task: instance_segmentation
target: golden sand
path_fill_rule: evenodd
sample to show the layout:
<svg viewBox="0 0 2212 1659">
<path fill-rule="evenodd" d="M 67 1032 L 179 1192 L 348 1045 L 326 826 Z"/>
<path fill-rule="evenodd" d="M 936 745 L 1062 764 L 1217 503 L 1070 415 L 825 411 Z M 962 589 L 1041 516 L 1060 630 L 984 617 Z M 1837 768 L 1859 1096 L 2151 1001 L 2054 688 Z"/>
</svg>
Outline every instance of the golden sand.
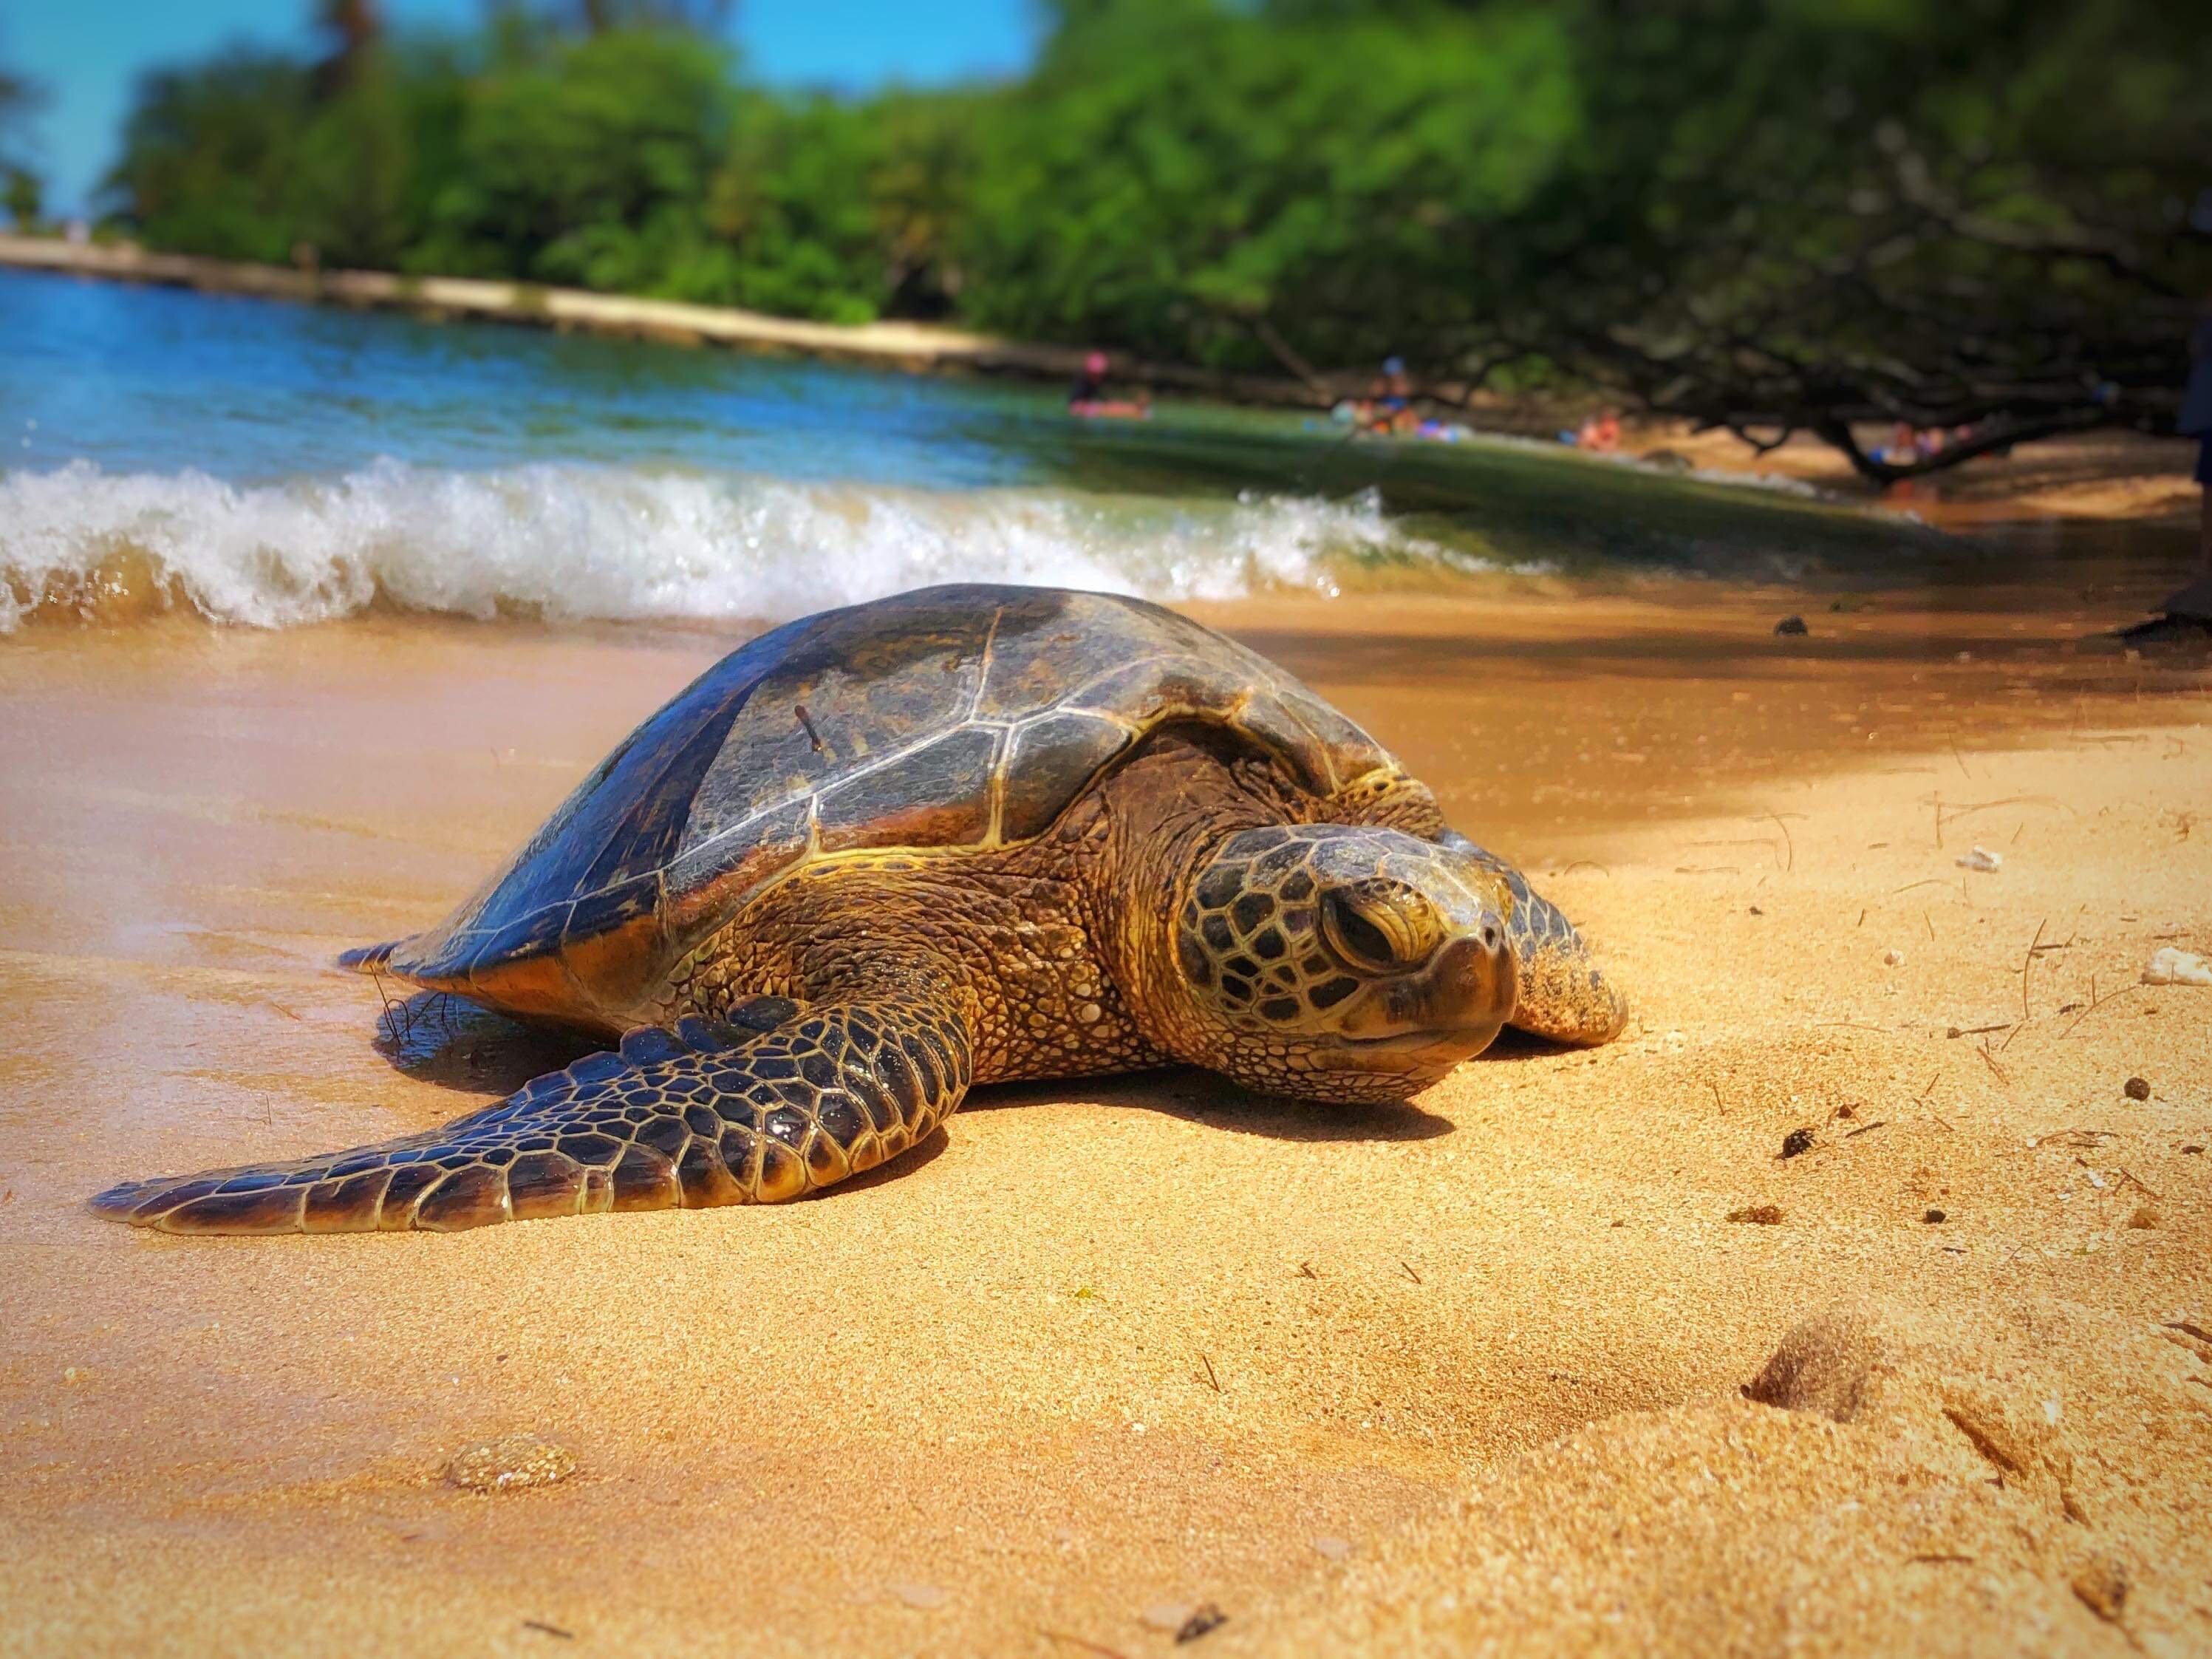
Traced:
<svg viewBox="0 0 2212 1659">
<path fill-rule="evenodd" d="M 1597 939 L 1638 1007 L 1622 1041 L 1587 1055 L 1510 1041 L 1405 1109 L 1340 1111 L 1255 1099 L 1191 1073 L 986 1092 L 898 1167 L 795 1206 L 515 1224 L 461 1236 L 171 1241 L 94 1220 L 81 1200 L 115 1178 L 309 1152 L 426 1127 L 495 1097 L 547 1062 L 544 1044 L 482 1023 L 416 1032 L 410 1071 L 375 1051 L 376 988 L 326 967 L 335 950 L 431 921 L 534 824 L 608 745 L 722 647 L 704 635 L 377 622 L 269 635 L 173 627 L 24 634 L 0 648 L 0 1649 L 28 1652 L 983 1654 L 1621 1652 L 2203 1653 L 2212 1638 L 2211 991 L 2136 983 L 2161 943 L 2212 955 L 2212 705 L 2205 676 L 2083 642 L 2091 617 L 1994 594 L 1968 612 L 1885 599 L 1856 611 L 1708 585 L 1572 601 L 1518 586 L 1468 603 L 1251 605 L 1208 615 L 1308 677 L 1433 780 L 1462 826 L 1521 860 Z M 574 1462 L 565 1480 L 485 1495 L 449 1480 L 457 1455 L 525 1433 Z M 1179 1649 L 1181 1620 L 1209 1602 L 1226 1621 Z M 1805 611 L 1808 640 L 1771 635 L 1783 610 Z M 1954 862 L 1977 843 L 2002 856 L 1995 875 Z"/>
</svg>

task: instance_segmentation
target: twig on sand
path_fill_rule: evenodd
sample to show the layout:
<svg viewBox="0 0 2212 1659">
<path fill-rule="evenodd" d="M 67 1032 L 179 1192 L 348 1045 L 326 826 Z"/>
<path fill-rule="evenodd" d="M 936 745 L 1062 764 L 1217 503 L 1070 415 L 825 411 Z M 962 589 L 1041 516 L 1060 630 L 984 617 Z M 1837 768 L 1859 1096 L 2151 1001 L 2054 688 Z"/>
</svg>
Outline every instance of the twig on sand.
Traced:
<svg viewBox="0 0 2212 1659">
<path fill-rule="evenodd" d="M 1946 805 L 1939 793 L 1929 798 L 1936 814 L 1936 842 L 1939 849 L 1942 845 L 1942 833 L 1945 823 L 1964 817 L 2009 805 L 2031 805 L 2045 806 L 2063 805 L 2050 797 L 2036 795 L 2007 797 L 1990 801 Z"/>
<path fill-rule="evenodd" d="M 1784 866 L 1784 871 L 1794 871 L 1794 842 L 1783 815 L 1769 810 L 1764 812 L 1763 816 L 1774 823 L 1781 831 L 1784 839 L 1786 859 Z M 1792 814 L 1789 816 L 1802 817 L 1804 814 Z"/>
<path fill-rule="evenodd" d="M 2069 1035 L 2091 1014 L 2106 1004 L 2118 1000 L 2132 991 L 2142 988 L 2138 985 L 2124 985 L 2112 993 L 2101 995 L 2097 991 L 2095 975 L 2092 974 L 2090 982 L 2091 1000 L 2059 1035 L 2062 1038 Z"/>
<path fill-rule="evenodd" d="M 2000 1047 L 2001 1053 L 2031 1018 L 2028 995 L 2028 983 L 2030 972 L 2034 957 L 2042 945 L 2043 934 L 2047 923 L 2047 917 L 2039 921 L 2033 940 L 2024 956 L 2021 970 L 2021 1000 L 2022 1013 L 2021 1024 L 2009 1032 Z"/>
<path fill-rule="evenodd" d="M 1984 1062 L 2001 1084 L 2008 1088 L 2010 1084 L 2008 1074 L 1985 1044 L 1977 1046 L 1975 1051 Z"/>
<path fill-rule="evenodd" d="M 2150 1188 L 2124 1166 L 2118 1166 L 2118 1172 L 2124 1179 L 2157 1202 L 2164 1202 L 2162 1195 Z"/>
<path fill-rule="evenodd" d="M 1409 1264 L 1401 1258 L 1399 1265 L 1411 1280 L 1418 1285 L 1424 1283 L 1419 1274 Z"/>
<path fill-rule="evenodd" d="M 1217 1395 L 1222 1393 L 1222 1388 L 1210 1358 L 1202 1350 L 1199 1354 L 1205 1369 L 1204 1381 Z"/>
<path fill-rule="evenodd" d="M 404 1001 L 397 1004 L 386 990 L 381 972 L 373 969 L 369 976 L 383 1006 L 383 1021 L 388 1039 L 395 1048 L 404 1049 L 411 1046 L 413 1015 Z"/>
<path fill-rule="evenodd" d="M 1708 1075 L 1706 1079 L 1709 1088 L 1712 1092 L 1716 1106 L 1717 1115 L 1724 1116 L 1726 1109 L 1716 1080 Z"/>
<path fill-rule="evenodd" d="M 532 1619 L 526 1619 L 520 1621 L 522 1628 L 564 1640 L 574 1640 L 574 1632 L 543 1621 Z"/>
<path fill-rule="evenodd" d="M 1973 1555 L 1958 1553 L 1915 1553 L 1906 1558 L 1907 1564 L 1971 1564 L 1978 1559 Z"/>
<path fill-rule="evenodd" d="M 1878 1120 L 1875 1121 L 1848 1131 L 1844 1138 L 1847 1139 L 1855 1138 L 1887 1126 L 1887 1120 Z"/>
</svg>

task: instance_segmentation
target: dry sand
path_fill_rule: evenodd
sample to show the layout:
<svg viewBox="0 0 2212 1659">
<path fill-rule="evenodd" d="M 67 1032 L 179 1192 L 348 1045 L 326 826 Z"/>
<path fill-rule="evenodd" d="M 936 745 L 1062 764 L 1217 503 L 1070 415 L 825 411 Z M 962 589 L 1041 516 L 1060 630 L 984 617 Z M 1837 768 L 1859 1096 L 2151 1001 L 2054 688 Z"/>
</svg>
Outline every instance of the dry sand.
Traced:
<svg viewBox="0 0 2212 1659">
<path fill-rule="evenodd" d="M 1257 1100 L 1189 1073 L 986 1093 L 890 1174 L 793 1206 L 516 1224 L 463 1236 L 168 1241 L 94 1221 L 81 1200 L 116 1177 L 322 1149 L 432 1124 L 499 1093 L 546 1061 L 544 1042 L 426 1016 L 404 1070 L 376 1052 L 374 989 L 325 966 L 333 950 L 431 921 L 525 832 L 612 740 L 720 648 L 702 636 L 374 622 L 270 636 L 177 626 L 29 632 L 0 647 L 0 1648 L 25 1652 L 1002 1654 L 1913 1651 L 2203 1654 L 2212 1644 L 2212 992 L 2135 983 L 2160 942 L 2212 954 L 2212 701 L 2205 673 L 2060 642 L 2093 625 L 2047 595 L 1939 611 L 1892 599 L 1850 612 L 1706 585 L 1567 602 L 1530 586 L 1466 603 L 1250 605 L 1216 618 L 1309 676 L 1437 782 L 1462 826 L 1522 860 L 1600 941 L 1639 1009 L 1620 1042 L 1588 1055 L 1510 1042 L 1403 1109 L 1342 1111 Z M 441 1478 L 464 1447 L 526 1431 L 566 1451 L 576 1472 L 550 1488 L 479 1496 Z M 1182 1650 L 1171 1626 L 1206 1602 L 1227 1621 Z M 1994 876 L 1954 863 L 1977 842 L 2004 856 Z M 1781 611 L 1807 611 L 1810 640 L 1773 639 Z"/>
</svg>

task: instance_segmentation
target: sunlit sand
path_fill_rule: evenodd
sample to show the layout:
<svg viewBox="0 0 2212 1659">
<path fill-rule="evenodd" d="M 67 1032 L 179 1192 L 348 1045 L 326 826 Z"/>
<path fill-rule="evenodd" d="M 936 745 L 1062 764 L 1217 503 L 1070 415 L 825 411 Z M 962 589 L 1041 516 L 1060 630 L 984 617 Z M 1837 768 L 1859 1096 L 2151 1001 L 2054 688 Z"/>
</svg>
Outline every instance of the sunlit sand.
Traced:
<svg viewBox="0 0 2212 1659">
<path fill-rule="evenodd" d="M 1659 581 L 1609 593 L 1501 578 L 1480 596 L 1249 601 L 1199 612 L 1297 672 L 1396 750 L 1463 827 L 1522 861 L 1589 932 L 1638 1008 L 1625 1037 L 1590 1054 L 1509 1040 L 1405 1108 L 1336 1110 L 1252 1097 L 1192 1073 L 986 1091 L 896 1166 L 798 1206 L 520 1224 L 463 1236 L 172 1241 L 97 1221 L 83 1200 L 120 1177 L 306 1153 L 433 1126 L 560 1061 L 561 1041 L 420 1003 L 386 1018 L 375 986 L 328 966 L 337 950 L 434 921 L 637 720 L 732 643 L 727 633 L 367 619 L 267 635 L 175 619 L 111 630 L 32 625 L 0 649 L 1 1260 L 9 1339 L 0 1390 L 0 1646 L 152 1651 L 613 1651 L 1161 1654 L 1206 1604 L 1226 1614 L 1202 1652 L 1706 1650 L 2190 1652 L 2212 1616 L 2202 1494 L 2212 1480 L 2210 990 L 2137 983 L 2161 945 L 2212 951 L 2212 703 L 2203 671 L 2095 640 L 2109 615 L 2067 591 L 1851 597 Z M 550 1444 L 515 1464 L 573 1474 L 486 1495 L 447 1480 L 457 1455 L 524 1432 Z"/>
</svg>

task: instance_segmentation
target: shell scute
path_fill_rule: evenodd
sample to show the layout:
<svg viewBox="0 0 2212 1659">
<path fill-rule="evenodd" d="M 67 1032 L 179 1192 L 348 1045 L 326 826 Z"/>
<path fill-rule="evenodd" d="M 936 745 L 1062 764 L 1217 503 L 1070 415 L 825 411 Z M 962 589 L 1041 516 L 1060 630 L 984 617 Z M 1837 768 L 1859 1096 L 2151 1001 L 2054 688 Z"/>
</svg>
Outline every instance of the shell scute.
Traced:
<svg viewBox="0 0 2212 1659">
<path fill-rule="evenodd" d="M 816 808 L 820 848 L 825 854 L 866 847 L 973 845 L 987 840 L 992 823 L 990 779 L 1003 732 L 992 726 L 967 726 L 870 768 L 822 792 Z"/>
</svg>

